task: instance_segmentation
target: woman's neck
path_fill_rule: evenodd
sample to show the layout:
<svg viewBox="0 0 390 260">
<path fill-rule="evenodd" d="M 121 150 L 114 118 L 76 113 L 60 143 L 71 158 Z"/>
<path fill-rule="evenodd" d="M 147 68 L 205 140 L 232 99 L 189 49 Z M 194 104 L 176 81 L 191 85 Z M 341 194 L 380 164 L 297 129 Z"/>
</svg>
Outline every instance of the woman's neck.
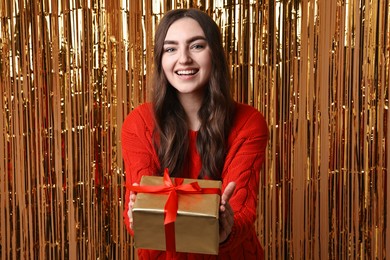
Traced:
<svg viewBox="0 0 390 260">
<path fill-rule="evenodd" d="M 187 122 L 189 130 L 198 131 L 200 127 L 200 120 L 198 116 L 198 112 L 201 106 L 203 97 L 192 95 L 187 95 L 183 94 L 185 95 L 179 95 L 179 100 L 182 105 L 187 116 Z"/>
</svg>

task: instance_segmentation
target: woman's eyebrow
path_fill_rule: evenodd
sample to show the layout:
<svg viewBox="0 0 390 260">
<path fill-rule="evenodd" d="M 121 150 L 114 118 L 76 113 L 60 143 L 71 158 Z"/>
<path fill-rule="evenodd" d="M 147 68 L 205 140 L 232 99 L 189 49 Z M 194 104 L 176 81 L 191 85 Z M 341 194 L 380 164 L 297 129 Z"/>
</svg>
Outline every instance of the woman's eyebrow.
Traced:
<svg viewBox="0 0 390 260">
<path fill-rule="evenodd" d="M 207 41 L 205 37 L 203 36 L 196 36 L 192 37 L 187 40 L 186 41 L 187 44 L 197 40 L 202 40 Z M 176 44 L 177 46 L 178 42 L 179 41 L 169 40 L 165 40 L 164 42 L 164 46 L 166 44 L 171 44 L 175 45 Z"/>
</svg>

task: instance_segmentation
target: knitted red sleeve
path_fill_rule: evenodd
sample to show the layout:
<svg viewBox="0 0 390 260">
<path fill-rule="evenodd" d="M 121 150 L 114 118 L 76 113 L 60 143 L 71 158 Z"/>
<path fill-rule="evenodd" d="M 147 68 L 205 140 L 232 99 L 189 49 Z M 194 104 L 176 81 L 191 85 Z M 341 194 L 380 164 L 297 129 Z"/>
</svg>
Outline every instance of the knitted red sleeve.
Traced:
<svg viewBox="0 0 390 260">
<path fill-rule="evenodd" d="M 256 220 L 259 188 L 259 176 L 260 170 L 265 158 L 266 147 L 268 140 L 268 130 L 266 122 L 264 118 L 258 111 L 248 108 L 245 108 L 241 117 L 238 113 L 239 120 L 232 132 L 229 138 L 230 147 L 226 159 L 222 176 L 223 182 L 223 190 L 231 180 L 236 182 L 236 188 L 233 195 L 229 201 L 234 211 L 234 225 L 228 240 L 223 243 L 220 248 L 220 253 L 230 251 L 241 244 L 251 234 L 253 234 L 254 224 Z"/>
<path fill-rule="evenodd" d="M 122 127 L 121 134 L 122 155 L 125 165 L 125 181 L 126 185 L 131 185 L 134 183 L 139 183 L 142 175 L 152 175 L 156 173 L 158 166 L 158 159 L 155 152 L 152 141 L 153 122 L 151 114 L 151 110 L 150 106 L 146 104 L 138 107 L 127 116 Z M 130 220 L 128 215 L 129 207 L 130 190 L 126 189 L 124 203 L 125 209 L 123 213 L 125 226 L 132 236 L 133 232 L 130 227 Z"/>
</svg>

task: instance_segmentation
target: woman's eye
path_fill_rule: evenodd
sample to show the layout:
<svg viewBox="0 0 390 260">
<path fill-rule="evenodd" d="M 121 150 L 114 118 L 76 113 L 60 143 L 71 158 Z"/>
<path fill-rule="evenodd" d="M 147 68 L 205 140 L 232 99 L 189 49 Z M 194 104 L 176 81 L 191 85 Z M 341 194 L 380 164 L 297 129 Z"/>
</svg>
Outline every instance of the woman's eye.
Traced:
<svg viewBox="0 0 390 260">
<path fill-rule="evenodd" d="M 202 49 L 205 47 L 203 45 L 199 44 L 195 44 L 191 47 L 194 49 Z"/>
<path fill-rule="evenodd" d="M 164 52 L 165 52 L 169 53 L 174 51 L 174 48 L 170 47 L 166 48 L 165 47 Z"/>
</svg>

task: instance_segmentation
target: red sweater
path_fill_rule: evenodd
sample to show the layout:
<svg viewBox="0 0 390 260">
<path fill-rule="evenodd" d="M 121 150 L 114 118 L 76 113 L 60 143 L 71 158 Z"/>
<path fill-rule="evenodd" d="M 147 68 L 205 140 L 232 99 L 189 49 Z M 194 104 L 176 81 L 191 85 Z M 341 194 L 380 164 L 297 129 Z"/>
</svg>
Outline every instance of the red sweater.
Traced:
<svg viewBox="0 0 390 260">
<path fill-rule="evenodd" d="M 264 117 L 254 108 L 248 105 L 237 104 L 234 122 L 228 140 L 227 153 L 222 175 L 222 192 L 228 183 L 232 181 L 236 181 L 236 190 L 229 201 L 234 211 L 234 223 L 230 237 L 219 247 L 219 256 L 188 253 L 177 253 L 178 259 L 263 259 L 263 250 L 257 237 L 254 225 L 257 213 L 257 200 L 259 189 L 259 172 L 265 157 L 265 151 L 268 139 L 268 129 Z M 153 145 L 152 136 L 154 123 L 151 104 L 145 104 L 138 107 L 128 115 L 124 122 L 122 130 L 122 149 L 126 172 L 126 184 L 139 183 L 142 175 L 155 175 L 159 166 L 159 160 Z M 190 145 L 185 167 L 188 171 L 188 175 L 184 177 L 196 179 L 201 168 L 201 161 L 196 149 L 196 138 L 197 132 L 189 130 Z M 152 250 L 138 249 L 139 259 L 165 259 L 165 252 Z M 129 225 L 128 209 L 129 197 L 130 193 L 127 189 L 125 197 L 125 204 L 124 219 L 126 227 L 130 234 L 134 234 Z"/>
</svg>

